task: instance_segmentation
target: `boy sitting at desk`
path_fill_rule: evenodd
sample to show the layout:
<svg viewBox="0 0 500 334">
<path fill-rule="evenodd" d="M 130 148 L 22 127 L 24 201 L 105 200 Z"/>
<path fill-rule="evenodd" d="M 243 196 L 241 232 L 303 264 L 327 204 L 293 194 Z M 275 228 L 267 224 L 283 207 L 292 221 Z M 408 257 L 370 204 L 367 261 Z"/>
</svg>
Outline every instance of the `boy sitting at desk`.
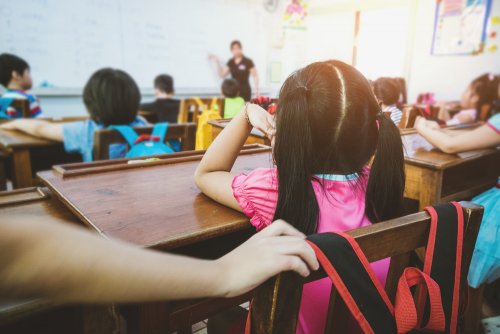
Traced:
<svg viewBox="0 0 500 334">
<path fill-rule="evenodd" d="M 143 118 L 137 115 L 139 107 L 140 93 L 137 84 L 126 72 L 117 69 L 105 68 L 94 73 L 84 87 L 83 100 L 91 119 L 79 122 L 65 123 L 53 123 L 41 120 L 25 119 L 14 120 L 0 125 L 0 128 L 8 130 L 18 130 L 37 137 L 63 142 L 66 151 L 70 153 L 80 153 L 84 161 L 92 161 L 93 155 L 93 149 L 94 131 L 113 125 L 145 126 L 149 124 Z M 126 152 L 126 144 L 113 144 L 108 147 L 110 159 L 125 157 Z"/>
<path fill-rule="evenodd" d="M 156 100 L 150 103 L 141 104 L 140 109 L 142 111 L 155 112 L 159 122 L 177 123 L 180 106 L 180 101 L 172 98 L 174 94 L 174 84 L 172 76 L 165 74 L 161 74 L 156 77 L 154 81 L 154 93 Z"/>
<path fill-rule="evenodd" d="M 29 101 L 30 117 L 35 117 L 41 114 L 41 109 L 37 98 L 33 95 L 27 93 L 26 91 L 32 88 L 32 79 L 29 64 L 21 58 L 11 54 L 5 53 L 0 54 L 0 84 L 4 86 L 7 90 L 0 100 L 0 119 L 19 118 L 23 117 L 22 111 L 16 110 L 11 104 L 14 99 L 26 99 Z"/>
</svg>

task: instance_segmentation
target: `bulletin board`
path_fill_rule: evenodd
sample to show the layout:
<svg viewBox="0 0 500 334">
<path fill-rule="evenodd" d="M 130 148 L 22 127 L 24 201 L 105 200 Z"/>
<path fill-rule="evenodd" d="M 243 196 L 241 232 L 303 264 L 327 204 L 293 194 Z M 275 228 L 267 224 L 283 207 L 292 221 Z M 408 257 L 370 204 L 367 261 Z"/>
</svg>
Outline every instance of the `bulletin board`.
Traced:
<svg viewBox="0 0 500 334">
<path fill-rule="evenodd" d="M 437 0 L 431 55 L 473 55 L 483 52 L 486 38 L 486 33 L 487 21 L 490 14 L 491 4 L 492 0 Z"/>
</svg>

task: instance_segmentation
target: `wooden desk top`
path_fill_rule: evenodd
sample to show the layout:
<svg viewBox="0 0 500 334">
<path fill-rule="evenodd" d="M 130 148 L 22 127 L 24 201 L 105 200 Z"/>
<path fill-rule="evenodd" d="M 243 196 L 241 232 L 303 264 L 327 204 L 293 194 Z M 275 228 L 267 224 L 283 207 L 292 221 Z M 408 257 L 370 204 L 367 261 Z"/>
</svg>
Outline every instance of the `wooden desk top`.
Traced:
<svg viewBox="0 0 500 334">
<path fill-rule="evenodd" d="M 461 164 L 466 162 L 475 160 L 489 156 L 496 155 L 500 156 L 500 148 L 478 150 L 456 154 L 449 154 L 442 152 L 437 149 L 415 131 L 407 131 L 402 133 L 402 138 L 405 151 L 405 162 L 411 164 L 439 170 L 444 169 Z M 464 131 L 471 131 L 475 127 L 470 127 L 466 128 L 455 128 L 445 129 L 441 130 L 452 134 Z"/>
<path fill-rule="evenodd" d="M 36 147 L 45 146 L 62 145 L 62 143 L 50 140 L 38 138 L 18 131 L 6 130 L 0 129 L 0 147 L 8 150 L 13 149 L 20 149 Z"/>
<path fill-rule="evenodd" d="M 178 157 L 173 154 L 170 159 L 149 163 L 128 165 L 125 159 L 121 159 L 121 166 L 112 161 L 112 169 L 96 169 L 96 165 L 81 164 L 80 170 L 89 165 L 89 171 L 72 174 L 76 167 L 55 169 L 38 174 L 43 181 L 82 221 L 95 229 L 105 237 L 121 239 L 145 247 L 151 247 L 159 249 L 169 249 L 237 231 L 249 227 L 247 218 L 243 214 L 212 201 L 200 193 L 193 180 L 193 174 L 203 155 L 195 151 L 191 155 Z M 259 167 L 272 167 L 271 149 L 264 146 L 252 145 L 253 149 L 242 150 L 233 169 L 234 174 L 249 171 Z M 103 162 L 99 162 L 97 166 L 102 167 Z"/>
<path fill-rule="evenodd" d="M 209 124 L 216 127 L 223 129 L 228 125 L 231 120 L 232 119 L 217 119 L 215 120 L 209 120 L 208 123 Z M 265 134 L 260 131 L 254 128 L 251 132 L 251 135 L 261 138 L 266 139 Z"/>
</svg>

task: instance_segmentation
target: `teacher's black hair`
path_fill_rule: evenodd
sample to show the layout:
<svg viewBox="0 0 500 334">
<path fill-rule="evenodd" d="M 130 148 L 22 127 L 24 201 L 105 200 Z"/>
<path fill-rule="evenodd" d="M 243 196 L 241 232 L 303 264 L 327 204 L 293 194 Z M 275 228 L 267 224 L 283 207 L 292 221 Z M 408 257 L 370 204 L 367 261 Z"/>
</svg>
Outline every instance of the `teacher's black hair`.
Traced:
<svg viewBox="0 0 500 334">
<path fill-rule="evenodd" d="M 319 216 L 319 208 L 312 182 L 321 182 L 315 174 L 358 174 L 359 178 L 353 185 L 353 191 L 358 187 L 366 187 L 365 205 L 365 214 L 373 223 L 401 216 L 403 207 L 403 194 L 405 183 L 403 149 L 401 137 L 398 129 L 390 119 L 382 113 L 369 83 L 361 73 L 351 66 L 339 61 L 332 60 L 313 63 L 295 72 L 287 78 L 281 89 L 276 114 L 276 133 L 273 153 L 277 168 L 278 180 L 278 200 L 273 220 L 282 219 L 290 223 L 302 232 L 309 234 L 316 232 Z"/>
<path fill-rule="evenodd" d="M 114 125 L 127 125 L 134 121 L 138 112 L 140 100 L 140 92 L 136 83 L 130 75 L 121 70 L 109 68 L 104 68 L 94 72 L 86 84 L 83 91 L 83 100 L 87 110 L 93 120 L 105 126 Z"/>
<path fill-rule="evenodd" d="M 230 45 L 230 49 L 231 49 L 235 46 L 237 45 L 241 50 L 242 46 L 242 45 L 240 41 L 238 40 L 233 40 Z"/>
</svg>

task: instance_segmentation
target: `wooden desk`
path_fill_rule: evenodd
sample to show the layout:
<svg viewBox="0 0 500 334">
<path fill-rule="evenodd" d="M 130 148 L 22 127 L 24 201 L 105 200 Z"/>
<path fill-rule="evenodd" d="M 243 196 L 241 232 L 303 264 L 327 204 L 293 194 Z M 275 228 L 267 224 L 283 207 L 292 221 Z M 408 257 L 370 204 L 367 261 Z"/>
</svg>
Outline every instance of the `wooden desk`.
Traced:
<svg viewBox="0 0 500 334">
<path fill-rule="evenodd" d="M 260 131 L 256 129 L 252 129 L 251 133 L 245 143 L 246 144 L 258 144 L 270 146 L 271 144 L 268 138 Z M 219 119 L 217 120 L 209 120 L 208 122 L 212 127 L 212 138 L 215 139 L 220 132 L 227 126 L 232 119 Z"/>
<path fill-rule="evenodd" d="M 500 149 L 489 149 L 457 154 L 446 154 L 436 149 L 415 131 L 407 131 L 402 133 L 402 138 L 405 149 L 406 184 L 404 196 L 419 201 L 419 211 L 427 206 L 442 202 L 468 199 L 495 185 L 500 172 Z M 453 128 L 441 130 L 452 134 L 457 131 L 469 131 L 474 128 Z"/>
<path fill-rule="evenodd" d="M 215 202 L 200 193 L 193 180 L 194 171 L 202 157 L 202 152 L 191 151 L 162 156 L 159 161 L 141 164 L 127 164 L 128 160 L 124 159 L 54 167 L 52 171 L 37 173 L 43 182 L 85 223 L 104 236 L 124 240 L 145 247 L 161 249 L 171 249 L 219 236 L 249 227 L 248 220 L 244 215 Z M 272 163 L 269 148 L 255 145 L 243 150 L 232 171 L 238 173 L 252 170 L 258 167 L 270 167 Z"/>
<path fill-rule="evenodd" d="M 16 300 L 0 298 L 0 332 L 5 334 L 14 333 L 89 333 L 111 333 L 118 320 L 111 317 L 112 313 L 107 312 L 110 306 L 92 306 L 60 305 L 50 301 L 38 299 Z M 38 188 L 28 188 L 7 192 L 0 192 L 0 216 L 2 221 L 17 221 L 21 218 L 25 218 L 40 224 L 56 222 L 67 224 L 78 224 L 79 220 L 58 200 L 46 189 Z"/>
<path fill-rule="evenodd" d="M 141 164 L 127 164 L 127 159 L 55 166 L 52 171 L 42 172 L 37 174 L 51 189 L 85 223 L 107 238 L 117 238 L 141 246 L 204 258 L 217 258 L 236 247 L 254 233 L 254 229 L 249 225 L 247 216 L 221 205 L 207 198 L 195 186 L 193 178 L 194 171 L 202 157 L 204 151 L 195 151 L 159 156 L 160 161 Z M 153 303 L 132 306 L 127 314 L 128 323 L 133 332 L 167 332 L 171 330 L 181 330 L 231 305 L 237 305 L 249 299 L 248 295 L 232 299 L 199 300 L 176 303 Z M 269 146 L 252 145 L 244 148 L 236 161 L 233 172 L 238 173 L 272 165 Z"/>
<path fill-rule="evenodd" d="M 66 154 L 62 143 L 31 136 L 18 131 L 0 130 L 0 150 L 9 157 L 8 163 L 14 188 L 21 188 L 33 186 L 33 172 L 50 168 L 53 164 L 74 161 L 81 161 L 81 157 L 76 154 Z"/>
</svg>

